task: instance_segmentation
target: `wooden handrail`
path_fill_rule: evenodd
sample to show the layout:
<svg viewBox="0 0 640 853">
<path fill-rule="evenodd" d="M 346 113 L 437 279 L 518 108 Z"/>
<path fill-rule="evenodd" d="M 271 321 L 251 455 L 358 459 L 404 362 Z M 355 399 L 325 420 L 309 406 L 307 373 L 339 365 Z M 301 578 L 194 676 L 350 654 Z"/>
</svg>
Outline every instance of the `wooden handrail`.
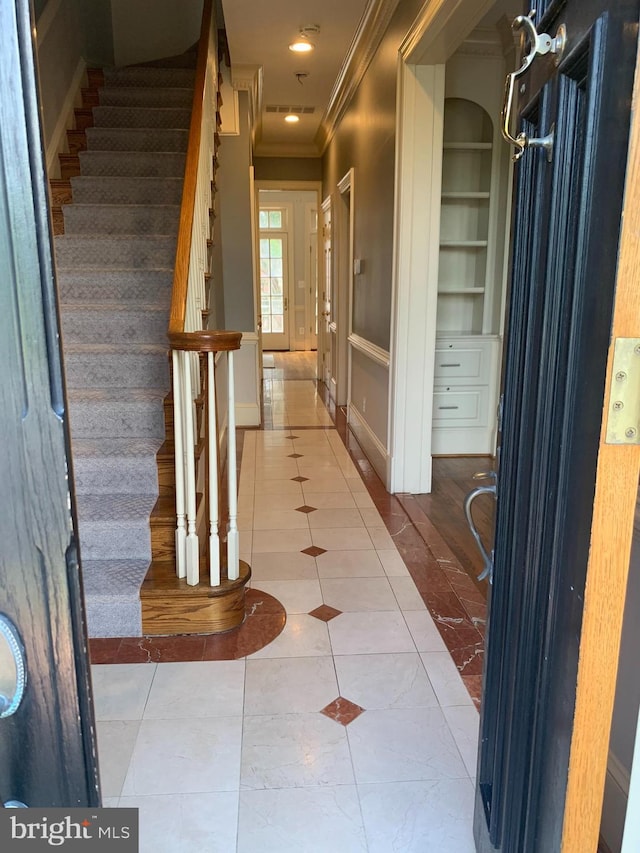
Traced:
<svg viewBox="0 0 640 853">
<path fill-rule="evenodd" d="M 201 330 L 194 332 L 169 332 L 168 337 L 172 349 L 176 350 L 196 352 L 218 352 L 239 350 L 242 333 L 235 331 Z"/>
<path fill-rule="evenodd" d="M 180 216 L 169 323 L 169 335 L 183 331 L 185 322 L 189 267 L 200 148 L 203 106 L 209 47 L 209 39 L 213 9 L 213 0 L 205 0 L 198 48 L 195 83 L 185 168 L 185 173 L 180 212 Z"/>
</svg>

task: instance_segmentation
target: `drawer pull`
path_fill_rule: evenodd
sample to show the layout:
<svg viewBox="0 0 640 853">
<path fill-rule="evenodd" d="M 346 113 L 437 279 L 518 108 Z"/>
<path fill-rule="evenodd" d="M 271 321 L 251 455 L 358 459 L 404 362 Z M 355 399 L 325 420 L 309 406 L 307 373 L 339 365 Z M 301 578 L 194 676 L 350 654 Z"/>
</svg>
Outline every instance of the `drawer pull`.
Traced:
<svg viewBox="0 0 640 853">
<path fill-rule="evenodd" d="M 461 363 L 444 363 L 439 365 L 442 368 L 454 368 L 461 367 Z"/>
<path fill-rule="evenodd" d="M 456 410 L 460 407 L 456 405 L 451 405 L 447 406 L 438 406 L 439 410 Z"/>
</svg>

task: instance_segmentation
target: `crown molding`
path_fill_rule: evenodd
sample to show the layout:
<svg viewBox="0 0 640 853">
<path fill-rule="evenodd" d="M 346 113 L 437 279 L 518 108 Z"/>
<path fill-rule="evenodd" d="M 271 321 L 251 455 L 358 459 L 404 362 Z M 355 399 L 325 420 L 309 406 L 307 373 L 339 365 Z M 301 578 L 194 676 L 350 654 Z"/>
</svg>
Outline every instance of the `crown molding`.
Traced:
<svg viewBox="0 0 640 853">
<path fill-rule="evenodd" d="M 333 136 L 338 125 L 354 95 L 377 49 L 400 0 L 369 0 L 335 83 L 329 99 L 328 105 L 322 118 L 316 137 L 317 148 L 322 154 Z"/>
</svg>

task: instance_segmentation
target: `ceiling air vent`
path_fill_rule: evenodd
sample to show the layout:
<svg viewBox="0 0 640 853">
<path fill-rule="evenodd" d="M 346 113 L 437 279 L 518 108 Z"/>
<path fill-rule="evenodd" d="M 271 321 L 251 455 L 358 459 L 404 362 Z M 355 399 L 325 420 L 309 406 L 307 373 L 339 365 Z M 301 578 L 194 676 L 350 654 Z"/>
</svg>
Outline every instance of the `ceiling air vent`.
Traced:
<svg viewBox="0 0 640 853">
<path fill-rule="evenodd" d="M 267 113 L 296 114 L 313 114 L 315 111 L 315 107 L 311 106 L 269 105 L 267 105 L 265 109 Z"/>
</svg>

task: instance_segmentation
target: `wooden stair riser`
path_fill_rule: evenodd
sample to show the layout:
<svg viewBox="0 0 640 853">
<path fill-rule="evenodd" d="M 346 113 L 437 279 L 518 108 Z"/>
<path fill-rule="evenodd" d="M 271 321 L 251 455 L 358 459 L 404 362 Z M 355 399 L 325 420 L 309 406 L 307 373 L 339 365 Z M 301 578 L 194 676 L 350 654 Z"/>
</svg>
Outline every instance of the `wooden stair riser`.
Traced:
<svg viewBox="0 0 640 853">
<path fill-rule="evenodd" d="M 82 88 L 82 108 L 91 108 L 100 104 L 98 89 L 95 87 Z"/>
<path fill-rule="evenodd" d="M 76 154 L 87 149 L 87 141 L 86 132 L 84 131 L 72 129 L 67 131 L 67 141 L 70 154 Z"/>
<path fill-rule="evenodd" d="M 93 113 L 91 108 L 77 108 L 75 111 L 75 119 L 76 129 L 83 131 L 90 127 L 93 127 L 94 122 L 93 117 Z"/>
<path fill-rule="evenodd" d="M 175 561 L 175 533 L 176 527 L 175 516 L 163 523 L 152 523 L 151 528 L 151 549 L 154 560 Z"/>
<path fill-rule="evenodd" d="M 73 177 L 79 176 L 81 173 L 80 160 L 78 154 L 60 154 L 59 158 L 61 177 L 64 180 L 69 180 Z"/>
<path fill-rule="evenodd" d="M 88 68 L 86 74 L 87 72 L 87 79 L 89 87 L 94 88 L 99 88 L 104 85 L 104 73 L 102 69 L 96 68 Z"/>
</svg>

